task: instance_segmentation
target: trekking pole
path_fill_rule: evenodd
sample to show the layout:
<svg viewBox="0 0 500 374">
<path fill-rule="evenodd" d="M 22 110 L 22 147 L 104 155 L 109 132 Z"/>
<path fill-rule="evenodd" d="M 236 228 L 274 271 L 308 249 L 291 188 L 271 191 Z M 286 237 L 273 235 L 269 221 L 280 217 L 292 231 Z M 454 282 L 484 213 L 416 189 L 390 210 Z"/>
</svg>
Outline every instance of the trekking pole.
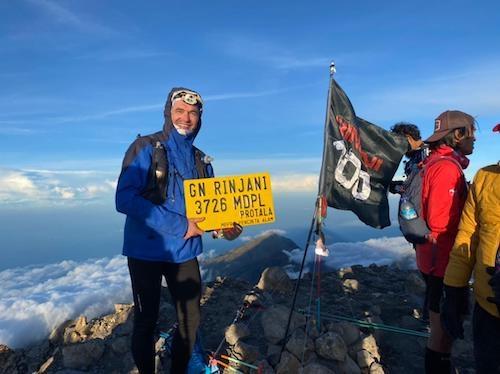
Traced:
<svg viewBox="0 0 500 374">
<path fill-rule="evenodd" d="M 288 318 L 287 324 L 284 336 L 283 341 L 278 360 L 278 364 L 279 363 L 286 344 L 286 340 L 288 335 L 292 317 L 295 307 L 296 300 L 305 262 L 308 249 L 313 231 L 317 216 L 318 206 L 318 202 L 316 202 L 314 213 L 308 234 L 303 257 L 298 277 L 295 287 L 292 304 Z"/>
</svg>

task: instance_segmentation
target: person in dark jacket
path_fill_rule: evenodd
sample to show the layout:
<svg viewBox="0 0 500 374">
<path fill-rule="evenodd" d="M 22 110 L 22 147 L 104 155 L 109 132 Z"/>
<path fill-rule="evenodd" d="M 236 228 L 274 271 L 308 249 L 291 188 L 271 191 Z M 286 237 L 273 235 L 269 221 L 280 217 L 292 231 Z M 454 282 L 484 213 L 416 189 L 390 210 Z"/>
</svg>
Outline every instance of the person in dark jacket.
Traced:
<svg viewBox="0 0 500 374">
<path fill-rule="evenodd" d="M 202 235 L 204 231 L 197 225 L 202 219 L 190 219 L 186 217 L 183 183 L 185 179 L 213 177 L 213 169 L 204 154 L 192 144 L 200 130 L 203 101 L 197 92 L 183 88 L 173 88 L 165 105 L 163 130 L 154 134 L 137 138 L 126 152 L 116 191 L 116 207 L 119 212 L 126 214 L 124 233 L 123 255 L 127 256 L 135 307 L 132 343 L 132 354 L 140 374 L 154 373 L 154 336 L 159 310 L 161 283 L 164 276 L 176 308 L 178 325 L 172 344 L 172 373 L 185 373 L 193 349 L 200 320 L 201 279 L 197 257 L 202 251 Z M 222 230 L 224 236 L 231 241 L 241 233 L 241 227 L 236 224 L 234 228 Z"/>
<path fill-rule="evenodd" d="M 406 122 L 399 122 L 391 127 L 391 132 L 398 135 L 406 137 L 411 147 L 404 155 L 408 158 L 404 162 L 404 176 L 407 177 L 411 174 L 414 169 L 418 168 L 418 166 L 426 157 L 429 149 L 426 147 L 421 139 L 420 131 L 418 127 L 414 124 Z M 389 191 L 394 194 L 402 192 L 404 181 L 392 181 L 389 187 Z"/>
<path fill-rule="evenodd" d="M 422 195 L 422 215 L 430 231 L 427 243 L 416 245 L 416 254 L 417 266 L 425 278 L 428 303 L 430 326 L 430 335 L 425 353 L 425 373 L 447 373 L 451 372 L 450 354 L 453 342 L 443 330 L 440 319 L 440 305 L 443 289 L 443 280 L 451 249 L 458 231 L 458 225 L 467 194 L 467 185 L 463 172 L 468 165 L 469 161 L 466 156 L 473 152 L 474 142 L 475 121 L 473 117 L 461 111 L 445 111 L 436 118 L 434 132 L 425 142 L 429 144 L 430 154 L 425 160 L 423 166 Z"/>
</svg>

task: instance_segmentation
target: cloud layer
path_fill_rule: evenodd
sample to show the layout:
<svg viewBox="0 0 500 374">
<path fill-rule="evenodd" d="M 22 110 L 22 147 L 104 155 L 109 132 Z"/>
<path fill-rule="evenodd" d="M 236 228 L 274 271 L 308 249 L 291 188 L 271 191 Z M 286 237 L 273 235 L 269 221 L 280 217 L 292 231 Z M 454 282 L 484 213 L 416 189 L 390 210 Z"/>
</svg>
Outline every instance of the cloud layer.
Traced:
<svg viewBox="0 0 500 374">
<path fill-rule="evenodd" d="M 27 267 L 10 269 L 0 272 L 0 282 L 2 289 L 0 296 L 0 343 L 15 348 L 22 347 L 47 337 L 54 327 L 68 319 L 72 319 L 85 314 L 89 319 L 112 311 L 114 303 L 132 303 L 132 298 L 129 277 L 125 258 L 121 256 L 110 258 L 88 260 L 84 262 L 65 261 L 40 267 Z M 336 243 L 330 246 L 330 255 L 323 263 L 328 267 L 339 267 L 357 264 L 368 265 L 372 263 L 388 264 L 394 261 L 412 261 L 414 254 L 412 247 L 401 237 L 372 239 L 363 242 L 349 243 Z M 303 255 L 300 249 L 296 249 L 288 253 L 291 263 L 299 264 Z M 309 250 L 308 265 L 312 264 L 314 249 Z M 216 253 L 207 253 L 206 257 L 211 257 Z"/>
<path fill-rule="evenodd" d="M 71 171 L 15 169 L 0 167 L 0 204 L 14 204 L 26 202 L 30 202 L 37 205 L 63 204 L 79 202 L 86 202 L 105 197 L 110 198 L 114 192 L 116 185 L 113 173 L 107 173 L 89 170 Z"/>
<path fill-rule="evenodd" d="M 66 320 L 82 315 L 93 318 L 112 311 L 114 303 L 130 303 L 132 299 L 129 277 L 125 257 L 117 256 L 110 259 L 89 260 L 82 263 L 77 263 L 73 261 L 66 261 L 41 267 L 30 267 L 10 269 L 0 272 L 0 284 L 2 284 L 2 293 L 0 297 L 0 343 L 5 344 L 13 348 L 19 348 L 45 338 L 57 326 Z"/>
<path fill-rule="evenodd" d="M 327 246 L 329 249 L 329 256 L 322 259 L 322 263 L 327 268 L 339 268 L 357 264 L 367 266 L 373 263 L 379 265 L 385 265 L 397 262 L 404 266 L 415 267 L 414 255 L 414 248 L 402 237 L 383 238 L 371 239 L 361 242 L 353 242 L 335 243 Z M 296 249 L 290 252 L 285 252 L 289 257 L 290 261 L 296 265 L 300 265 L 303 257 L 303 251 L 300 249 Z M 310 268 L 314 261 L 314 253 L 315 245 L 310 246 L 306 260 L 306 268 Z M 289 274 L 297 276 L 292 270 Z"/>
<path fill-rule="evenodd" d="M 103 199 L 111 200 L 117 185 L 116 171 L 108 172 L 97 170 L 54 170 L 32 169 L 19 169 L 0 167 L 0 204 L 14 204 L 30 202 L 36 205 L 73 204 L 86 203 Z M 311 173 L 302 173 L 299 169 L 306 169 L 311 162 L 306 158 L 303 166 L 298 159 L 270 159 L 265 162 L 272 175 L 272 185 L 273 191 L 278 193 L 289 192 L 312 192 L 317 190 L 318 175 Z M 259 164 L 260 160 L 240 160 L 242 167 L 246 164 L 249 170 L 255 169 Z M 299 172 L 284 172 L 279 169 L 290 170 L 293 164 Z M 222 162 L 222 174 L 224 174 L 224 160 Z"/>
</svg>

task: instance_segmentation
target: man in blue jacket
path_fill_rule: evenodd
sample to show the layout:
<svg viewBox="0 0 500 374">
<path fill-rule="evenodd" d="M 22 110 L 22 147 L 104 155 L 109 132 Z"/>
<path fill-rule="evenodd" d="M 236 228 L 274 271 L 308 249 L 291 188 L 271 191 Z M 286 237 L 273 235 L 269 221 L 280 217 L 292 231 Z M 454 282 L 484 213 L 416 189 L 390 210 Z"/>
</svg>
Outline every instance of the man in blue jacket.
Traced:
<svg viewBox="0 0 500 374">
<path fill-rule="evenodd" d="M 165 106 L 163 131 L 137 138 L 126 152 L 116 192 L 116 207 L 118 211 L 127 215 L 124 230 L 123 255 L 127 256 L 135 305 L 132 344 L 132 354 L 140 374 L 154 373 L 154 331 L 158 317 L 162 276 L 165 278 L 175 304 L 179 326 L 174 336 L 172 351 L 172 373 L 185 373 L 193 348 L 200 319 L 201 279 L 197 257 L 202 251 L 201 235 L 205 232 L 197 225 L 202 219 L 190 219 L 186 218 L 183 184 L 184 179 L 213 177 L 213 169 L 203 152 L 193 146 L 193 142 L 201 127 L 201 116 L 203 109 L 203 100 L 197 92 L 182 88 L 175 88 L 170 92 Z M 231 229 L 224 229 L 219 236 L 233 241 L 241 232 L 241 227 L 236 225 Z"/>
</svg>

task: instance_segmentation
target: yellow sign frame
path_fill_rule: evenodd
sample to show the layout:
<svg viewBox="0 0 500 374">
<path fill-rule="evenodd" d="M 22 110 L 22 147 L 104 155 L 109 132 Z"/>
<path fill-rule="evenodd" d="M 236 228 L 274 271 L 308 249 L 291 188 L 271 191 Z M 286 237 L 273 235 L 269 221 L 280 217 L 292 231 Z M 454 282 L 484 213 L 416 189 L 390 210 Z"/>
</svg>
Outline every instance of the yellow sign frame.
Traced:
<svg viewBox="0 0 500 374">
<path fill-rule="evenodd" d="M 272 193 L 270 176 L 268 172 L 233 176 L 184 180 L 184 189 L 186 212 L 187 218 L 206 218 L 197 225 L 205 231 L 223 228 L 232 227 L 234 222 L 246 226 L 271 223 L 275 221 L 275 211 Z"/>
</svg>

